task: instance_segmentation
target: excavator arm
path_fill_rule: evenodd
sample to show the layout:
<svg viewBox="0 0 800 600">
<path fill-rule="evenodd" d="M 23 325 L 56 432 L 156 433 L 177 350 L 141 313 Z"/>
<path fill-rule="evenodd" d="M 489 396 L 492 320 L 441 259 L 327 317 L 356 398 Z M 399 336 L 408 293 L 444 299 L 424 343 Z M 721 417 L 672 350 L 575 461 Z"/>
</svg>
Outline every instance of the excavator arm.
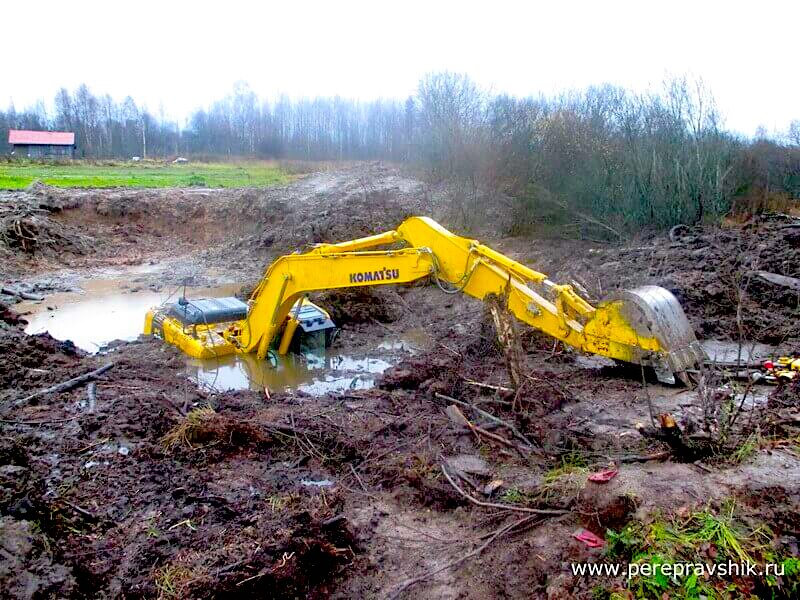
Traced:
<svg viewBox="0 0 800 600">
<path fill-rule="evenodd" d="M 301 307 L 306 295 L 314 291 L 412 282 L 429 276 L 444 293 L 464 293 L 482 300 L 492 295 L 504 298 L 508 310 L 521 321 L 579 350 L 627 362 L 653 367 L 661 381 L 674 382 L 674 376 L 694 367 L 703 360 L 704 354 L 683 311 L 674 296 L 663 288 L 648 286 L 624 292 L 594 307 L 570 286 L 555 284 L 546 276 L 474 240 L 457 236 L 427 217 L 410 217 L 393 231 L 336 244 L 323 244 L 306 253 L 283 256 L 272 263 L 250 298 L 246 317 L 217 332 L 209 324 L 200 334 L 203 339 L 193 351 L 185 350 L 190 344 L 175 327 L 171 327 L 172 342 L 165 333 L 163 337 L 195 356 L 212 345 L 216 354 L 235 352 L 256 352 L 262 359 L 283 329 L 279 351 L 285 352 L 298 323 L 291 313 L 293 307 Z M 376 248 L 403 243 L 408 247 L 382 250 Z"/>
<path fill-rule="evenodd" d="M 705 355 L 677 299 L 668 290 L 655 286 L 645 286 L 620 293 L 595 307 L 575 292 L 571 285 L 555 284 L 544 275 L 476 241 L 452 234 L 433 220 L 423 217 L 411 217 L 397 229 L 401 238 L 413 245 L 424 243 L 433 251 L 438 267 L 435 277 L 456 284 L 463 292 L 482 300 L 489 294 L 506 295 L 509 310 L 521 321 L 583 352 L 597 354 L 621 361 L 653 367 L 660 380 L 674 384 L 674 374 L 681 375 L 704 361 Z"/>
<path fill-rule="evenodd" d="M 433 271 L 433 257 L 426 248 L 407 248 L 391 251 L 317 252 L 283 256 L 272 264 L 251 297 L 249 312 L 241 331 L 227 336 L 242 352 L 257 352 L 259 358 L 264 358 L 273 340 L 283 325 L 290 311 L 305 294 L 316 291 L 343 288 L 408 283 L 429 276 Z"/>
</svg>

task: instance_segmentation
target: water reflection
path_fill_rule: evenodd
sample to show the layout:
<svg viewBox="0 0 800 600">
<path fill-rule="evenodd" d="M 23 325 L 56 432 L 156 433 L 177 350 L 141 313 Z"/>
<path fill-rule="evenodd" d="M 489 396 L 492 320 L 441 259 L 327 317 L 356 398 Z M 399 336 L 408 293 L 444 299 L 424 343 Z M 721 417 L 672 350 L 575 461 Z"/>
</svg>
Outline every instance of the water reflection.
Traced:
<svg viewBox="0 0 800 600">
<path fill-rule="evenodd" d="M 358 357 L 329 350 L 299 355 L 293 354 L 266 360 L 259 360 L 255 354 L 229 356 L 211 360 L 187 359 L 187 369 L 191 378 L 201 386 L 220 391 L 246 389 L 261 391 L 266 387 L 271 392 L 292 389 L 297 389 L 313 395 L 344 391 L 350 389 L 364 389 L 374 386 L 375 377 L 393 365 L 385 360 L 371 357 Z"/>
</svg>

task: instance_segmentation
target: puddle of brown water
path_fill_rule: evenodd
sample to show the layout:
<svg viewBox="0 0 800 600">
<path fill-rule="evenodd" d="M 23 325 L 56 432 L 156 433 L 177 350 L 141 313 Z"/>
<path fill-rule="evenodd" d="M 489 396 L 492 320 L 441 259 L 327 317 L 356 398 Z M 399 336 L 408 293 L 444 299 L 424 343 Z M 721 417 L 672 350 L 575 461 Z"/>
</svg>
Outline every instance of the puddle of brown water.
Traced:
<svg viewBox="0 0 800 600">
<path fill-rule="evenodd" d="M 270 360 L 260 360 L 254 355 L 234 355 L 215 360 L 205 360 L 189 359 L 187 367 L 190 377 L 202 387 L 221 391 L 235 389 L 249 389 L 263 392 L 265 387 L 271 392 L 295 389 L 314 395 L 373 387 L 376 377 L 397 362 L 371 357 L 357 357 L 329 349 L 323 354 L 289 355 Z"/>
<path fill-rule="evenodd" d="M 82 292 L 58 293 L 48 297 L 42 302 L 27 302 L 19 304 L 14 308 L 29 322 L 24 331 L 29 334 L 48 332 L 58 340 L 70 340 L 78 347 L 88 352 L 96 352 L 103 346 L 114 340 L 133 341 L 141 334 L 144 323 L 144 316 L 147 310 L 177 296 L 176 290 L 161 292 L 144 291 L 126 292 L 121 289 L 127 280 L 94 280 L 84 283 Z M 238 288 L 237 284 L 213 288 L 187 289 L 187 296 L 231 296 Z"/>
<path fill-rule="evenodd" d="M 377 376 L 407 355 L 426 345 L 427 337 L 425 332 L 414 330 L 399 338 L 382 341 L 373 351 L 381 357 L 359 356 L 330 349 L 321 354 L 290 355 L 273 360 L 260 361 L 253 355 L 235 355 L 218 359 L 200 360 L 187 357 L 187 375 L 200 386 L 220 391 L 244 389 L 277 391 L 297 389 L 313 395 L 372 387 Z M 124 291 L 122 287 L 130 280 L 113 279 L 85 281 L 82 292 L 59 293 L 48 297 L 44 302 L 27 302 L 16 305 L 17 312 L 23 313 L 28 322 L 25 332 L 31 334 L 48 332 L 57 340 L 70 340 L 86 352 L 96 352 L 113 340 L 133 341 L 142 333 L 145 311 L 166 301 L 174 301 L 181 292 Z M 187 288 L 187 297 L 216 297 L 233 295 L 240 285 L 229 285 L 211 288 Z"/>
</svg>

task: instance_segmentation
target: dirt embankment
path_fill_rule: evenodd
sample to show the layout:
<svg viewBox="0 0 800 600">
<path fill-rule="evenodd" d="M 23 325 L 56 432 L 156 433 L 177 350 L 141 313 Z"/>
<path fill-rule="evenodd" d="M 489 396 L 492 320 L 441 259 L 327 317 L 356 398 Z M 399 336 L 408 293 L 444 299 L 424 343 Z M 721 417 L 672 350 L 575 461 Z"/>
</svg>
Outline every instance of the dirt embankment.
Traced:
<svg viewBox="0 0 800 600">
<path fill-rule="evenodd" d="M 600 253 L 594 263 L 606 279 L 617 279 L 621 288 L 644 280 L 667 288 L 674 293 L 695 325 L 698 337 L 705 338 L 760 341 L 769 344 L 787 343 L 796 346 L 800 339 L 800 330 L 796 322 L 800 301 L 800 220 L 777 215 L 755 217 L 745 224 L 726 228 L 683 228 L 674 230 L 670 237 L 656 238 L 644 247 L 616 249 Z"/>
<path fill-rule="evenodd" d="M 232 281 L 253 282 L 274 257 L 323 241 L 346 240 L 393 228 L 410 214 L 430 214 L 435 205 L 425 185 L 381 164 L 368 164 L 343 170 L 300 177 L 289 185 L 263 189 L 212 189 L 64 190 L 37 184 L 25 191 L 0 193 L 0 222 L 9 232 L 5 238 L 0 230 L 0 277 L 6 283 L 18 284 L 28 291 L 46 293 L 59 288 L 59 271 L 154 265 L 147 273 L 135 276 L 138 287 L 159 288 L 174 285 L 210 285 Z"/>
<path fill-rule="evenodd" d="M 135 265 L 147 260 L 161 260 L 178 252 L 182 254 L 219 241 L 223 236 L 221 228 L 231 204 L 240 200 L 248 192 L 240 190 L 75 190 L 53 188 L 35 183 L 26 191 L 1 193 L 0 198 L 5 235 L 0 238 L 0 250 L 6 258 L 0 276 L 10 278 L 67 267 L 83 269 L 99 266 Z"/>
<path fill-rule="evenodd" d="M 378 387 L 313 398 L 300 393 L 204 392 L 189 382 L 180 353 L 153 340 L 120 345 L 101 355 L 87 355 L 46 335 L 26 337 L 12 311 L 0 306 L 0 546 L 0 587 L 11 597 L 217 598 L 221 597 L 560 598 L 631 592 L 622 578 L 588 579 L 572 575 L 569 562 L 604 561 L 604 552 L 572 537 L 579 528 L 601 536 L 664 514 L 677 518 L 736 498 L 737 519 L 771 526 L 770 546 L 777 557 L 797 556 L 800 460 L 796 451 L 798 386 L 752 392 L 731 435 L 747 441 L 733 453 L 704 453 L 697 464 L 658 431 L 650 415 L 670 414 L 684 431 L 686 444 L 702 444 L 704 407 L 698 391 L 643 384 L 640 371 L 586 361 L 533 331 L 521 331 L 518 369 L 526 376 L 517 391 L 511 390 L 507 355 L 497 346 L 494 329 L 482 303 L 421 285 L 361 294 L 328 294 L 322 299 L 345 327 L 338 343 L 370 348 L 409 329 L 424 330 L 432 339 L 429 349 L 386 372 Z M 93 192 L 32 191 L 28 195 L 64 193 L 60 208 L 45 215 L 63 228 L 94 239 L 87 255 L 5 249 L 15 257 L 4 274 L 9 284 L 22 270 L 116 264 L 123 260 L 160 261 L 178 253 L 201 274 L 227 264 L 245 279 L 257 276 L 270 257 L 317 241 L 336 241 L 392 228 L 408 213 L 441 214 L 423 185 L 378 164 L 311 176 L 274 190 Z M 796 314 L 796 295 L 758 273 L 797 277 L 799 260 L 795 223 L 762 218 L 741 228 L 681 230 L 626 247 L 497 238 L 485 240 L 562 282 L 577 281 L 596 299 L 617 287 L 659 282 L 675 291 L 700 335 L 737 338 L 740 324 L 756 339 L 794 341 L 798 333 L 784 329 Z M 109 363 L 115 365 L 89 386 L 29 398 L 31 394 Z M 589 474 L 611 468 L 619 471 L 610 482 L 591 482 Z M 741 592 L 757 584 L 736 580 Z"/>
<path fill-rule="evenodd" d="M 621 245 L 600 244 L 566 240 L 525 240 L 517 238 L 498 238 L 495 244 L 518 260 L 550 275 L 553 281 L 574 283 L 593 301 L 601 300 L 617 290 L 650 284 L 665 287 L 677 297 L 700 339 L 746 340 L 793 347 L 800 341 L 800 332 L 795 323 L 800 301 L 800 219 L 778 215 L 755 216 L 746 223 L 725 226 L 681 227 L 668 234 L 649 236 Z"/>
</svg>

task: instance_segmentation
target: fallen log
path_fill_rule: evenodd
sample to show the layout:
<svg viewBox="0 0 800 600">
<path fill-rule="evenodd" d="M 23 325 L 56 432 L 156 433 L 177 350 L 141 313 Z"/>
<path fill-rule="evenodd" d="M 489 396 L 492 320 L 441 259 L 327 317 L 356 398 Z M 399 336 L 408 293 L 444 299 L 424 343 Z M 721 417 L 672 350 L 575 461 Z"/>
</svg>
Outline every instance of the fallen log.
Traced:
<svg viewBox="0 0 800 600">
<path fill-rule="evenodd" d="M 24 404 L 35 398 L 54 393 L 59 393 L 70 390 L 83 385 L 93 380 L 109 370 L 114 366 L 114 363 L 109 363 L 99 368 L 80 376 L 73 378 L 30 395 L 20 400 L 15 401 L 17 405 Z"/>
<path fill-rule="evenodd" d="M 39 301 L 44 300 L 44 296 L 37 295 L 7 287 L 0 288 L 0 293 L 7 295 L 18 297 L 24 300 Z"/>
<path fill-rule="evenodd" d="M 765 271 L 755 271 L 754 274 L 761 279 L 769 283 L 796 291 L 800 292 L 800 279 L 769 272 Z"/>
</svg>

